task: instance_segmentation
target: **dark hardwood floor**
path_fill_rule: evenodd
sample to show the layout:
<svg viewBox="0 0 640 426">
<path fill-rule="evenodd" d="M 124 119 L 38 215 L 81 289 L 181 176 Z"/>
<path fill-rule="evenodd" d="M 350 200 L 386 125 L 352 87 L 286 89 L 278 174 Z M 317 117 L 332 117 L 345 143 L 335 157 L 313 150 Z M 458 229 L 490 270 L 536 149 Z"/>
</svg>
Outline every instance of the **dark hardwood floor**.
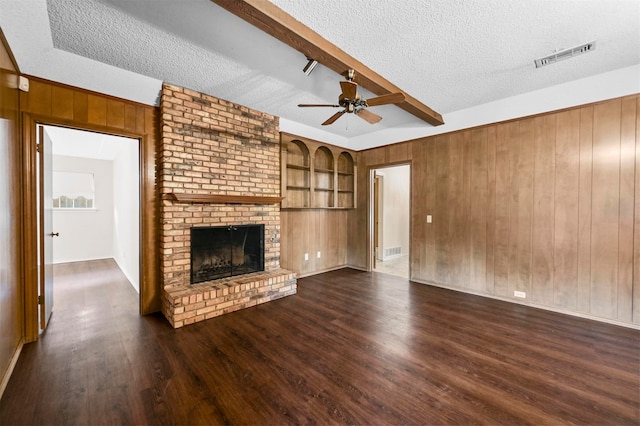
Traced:
<svg viewBox="0 0 640 426">
<path fill-rule="evenodd" d="M 299 294 L 175 330 L 159 315 L 139 317 L 137 295 L 112 261 L 91 261 L 57 267 L 55 309 L 48 331 L 39 341 L 25 346 L 0 404 L 0 422 L 5 425 L 32 424 L 398 424 L 550 424 L 638 425 L 640 421 L 640 331 L 412 283 L 398 277 L 345 269 L 299 280 Z"/>
</svg>

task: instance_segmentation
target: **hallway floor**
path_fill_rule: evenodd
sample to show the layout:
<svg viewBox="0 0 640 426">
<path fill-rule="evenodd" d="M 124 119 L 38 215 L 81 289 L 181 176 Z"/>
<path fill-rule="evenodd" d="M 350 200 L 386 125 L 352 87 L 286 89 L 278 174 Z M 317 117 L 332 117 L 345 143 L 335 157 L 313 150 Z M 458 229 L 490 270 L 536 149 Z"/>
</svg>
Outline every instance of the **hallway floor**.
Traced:
<svg viewBox="0 0 640 426">
<path fill-rule="evenodd" d="M 378 272 L 385 273 L 401 277 L 408 278 L 409 276 L 409 255 L 403 255 L 388 260 L 376 262 L 376 267 L 373 271 Z"/>
</svg>

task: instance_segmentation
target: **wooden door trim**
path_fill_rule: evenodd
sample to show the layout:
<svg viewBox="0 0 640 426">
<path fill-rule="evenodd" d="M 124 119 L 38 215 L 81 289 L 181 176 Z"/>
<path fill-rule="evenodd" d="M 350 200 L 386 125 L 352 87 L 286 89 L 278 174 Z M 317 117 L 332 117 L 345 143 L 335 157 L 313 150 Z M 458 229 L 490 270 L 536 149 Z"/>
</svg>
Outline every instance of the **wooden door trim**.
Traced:
<svg viewBox="0 0 640 426">
<path fill-rule="evenodd" d="M 154 312 L 155 299 L 159 299 L 160 286 L 157 280 L 150 278 L 156 275 L 155 267 L 157 248 L 155 231 L 157 214 L 157 197 L 155 185 L 155 154 L 149 146 L 151 136 L 147 134 L 105 126 L 50 117 L 31 113 L 22 112 L 23 153 L 22 157 L 23 173 L 22 191 L 23 195 L 23 261 L 25 290 L 25 340 L 29 342 L 37 340 L 39 335 L 38 322 L 38 272 L 37 267 L 38 255 L 37 206 L 36 129 L 37 125 L 64 127 L 85 131 L 102 133 L 130 138 L 138 140 L 140 191 L 140 207 L 139 276 L 140 281 L 139 304 L 139 313 L 142 315 Z"/>
<path fill-rule="evenodd" d="M 409 185 L 408 189 L 409 193 L 409 261 L 408 276 L 411 281 L 411 260 L 413 253 L 411 249 L 412 239 L 413 218 L 412 211 L 413 193 L 412 184 L 413 164 L 412 159 L 408 161 L 403 161 L 393 162 L 371 165 L 367 166 L 367 231 L 367 245 L 368 249 L 367 264 L 366 271 L 372 271 L 374 266 L 373 261 L 374 254 L 373 227 L 375 226 L 373 214 L 373 181 L 376 177 L 372 174 L 378 169 L 381 169 L 405 165 L 409 166 Z"/>
<path fill-rule="evenodd" d="M 37 187 L 36 150 L 36 122 L 29 114 L 23 113 L 22 120 L 22 133 L 23 137 L 22 156 L 23 163 L 22 190 L 23 198 L 22 202 L 23 232 L 23 248 L 24 289 L 25 341 L 29 342 L 37 340 L 39 334 L 38 311 L 38 289 L 39 285 L 38 274 L 38 234 L 37 223 L 38 219 L 37 212 Z"/>
</svg>

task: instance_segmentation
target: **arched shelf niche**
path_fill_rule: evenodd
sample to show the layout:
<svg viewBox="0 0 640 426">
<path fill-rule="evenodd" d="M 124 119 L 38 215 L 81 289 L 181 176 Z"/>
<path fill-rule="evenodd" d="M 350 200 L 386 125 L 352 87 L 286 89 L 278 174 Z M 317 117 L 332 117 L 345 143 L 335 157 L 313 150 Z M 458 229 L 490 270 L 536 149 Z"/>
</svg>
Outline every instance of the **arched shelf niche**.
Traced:
<svg viewBox="0 0 640 426">
<path fill-rule="evenodd" d="M 337 207 L 342 208 L 354 208 L 355 178 L 354 158 L 348 152 L 344 151 L 339 154 L 337 175 L 338 181 L 337 187 L 338 197 L 338 203 Z"/>
<path fill-rule="evenodd" d="M 332 153 L 326 146 L 320 146 L 315 151 L 313 164 L 314 184 L 314 188 L 313 207 L 326 208 L 334 207 L 335 203 L 334 188 L 335 179 L 334 166 L 334 158 Z"/>
<path fill-rule="evenodd" d="M 355 152 L 343 148 L 287 133 L 281 131 L 281 194 L 284 198 L 281 205 L 283 209 L 351 209 L 356 207 L 356 173 Z"/>
<path fill-rule="evenodd" d="M 310 157 L 308 148 L 301 140 L 290 140 L 282 150 L 283 154 L 282 162 L 285 166 L 285 176 L 283 176 L 284 187 L 283 195 L 286 195 L 286 206 L 289 207 L 301 208 L 310 207 Z"/>
</svg>

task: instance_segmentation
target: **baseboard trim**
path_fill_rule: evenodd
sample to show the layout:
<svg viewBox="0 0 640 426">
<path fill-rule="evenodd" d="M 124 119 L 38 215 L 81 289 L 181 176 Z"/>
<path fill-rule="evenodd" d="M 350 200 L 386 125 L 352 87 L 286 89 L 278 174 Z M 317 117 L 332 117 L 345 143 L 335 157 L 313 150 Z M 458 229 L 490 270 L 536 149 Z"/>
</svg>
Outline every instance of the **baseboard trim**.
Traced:
<svg viewBox="0 0 640 426">
<path fill-rule="evenodd" d="M 341 266 L 336 266 L 316 271 L 309 272 L 304 274 L 297 274 L 296 272 L 296 277 L 299 278 L 309 277 L 311 276 L 333 271 L 346 268 L 350 266 L 344 265 L 339 265 Z"/>
<path fill-rule="evenodd" d="M 364 272 L 372 272 L 365 267 L 363 267 L 352 265 L 346 265 L 345 268 L 348 268 L 358 270 Z"/>
<path fill-rule="evenodd" d="M 20 354 L 25 342 L 24 338 L 22 338 L 12 356 L 8 367 L 4 374 L 0 383 L 0 399 L 1 399 L 11 376 L 19 358 Z"/>
<path fill-rule="evenodd" d="M 534 303 L 523 301 L 513 299 L 474 291 L 445 285 L 429 281 L 416 279 L 411 279 L 411 281 L 422 284 L 446 289 L 487 298 L 544 310 L 595 321 L 633 329 L 640 330 L 640 324 L 634 324 L 621 321 L 604 318 L 588 314 L 576 312 L 560 308 L 551 307 Z"/>
</svg>

